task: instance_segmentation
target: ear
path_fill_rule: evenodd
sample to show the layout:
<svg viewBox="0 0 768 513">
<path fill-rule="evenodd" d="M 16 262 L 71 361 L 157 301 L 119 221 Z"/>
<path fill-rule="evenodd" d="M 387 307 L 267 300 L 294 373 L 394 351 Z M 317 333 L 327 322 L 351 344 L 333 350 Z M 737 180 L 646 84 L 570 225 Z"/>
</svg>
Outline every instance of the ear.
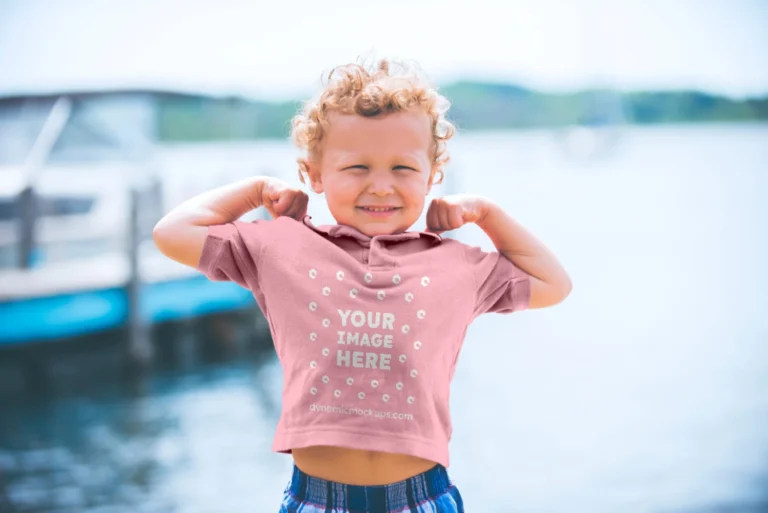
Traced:
<svg viewBox="0 0 768 513">
<path fill-rule="evenodd" d="M 319 167 L 315 161 L 307 159 L 303 161 L 303 167 L 305 168 L 307 177 L 308 177 L 310 186 L 315 193 L 320 194 L 323 192 L 322 177 L 320 172 Z"/>
<path fill-rule="evenodd" d="M 432 168 L 427 184 L 427 194 L 429 194 L 433 185 L 442 183 L 444 176 L 442 165 L 434 164 Z"/>
</svg>

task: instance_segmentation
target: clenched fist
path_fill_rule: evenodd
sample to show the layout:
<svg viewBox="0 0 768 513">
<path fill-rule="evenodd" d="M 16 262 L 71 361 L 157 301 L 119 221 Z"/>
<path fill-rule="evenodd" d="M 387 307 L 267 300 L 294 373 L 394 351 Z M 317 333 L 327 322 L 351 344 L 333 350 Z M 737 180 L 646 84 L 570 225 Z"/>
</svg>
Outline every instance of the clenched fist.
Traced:
<svg viewBox="0 0 768 513">
<path fill-rule="evenodd" d="M 440 198 L 436 198 L 431 201 L 426 218 L 428 231 L 436 233 L 457 229 L 467 223 L 475 223 L 481 220 L 486 214 L 488 206 L 488 200 L 480 197 L 467 194 L 457 194 Z"/>
<path fill-rule="evenodd" d="M 290 217 L 297 220 L 301 220 L 307 212 L 308 196 L 305 192 L 286 183 L 278 179 L 270 177 L 263 184 L 261 191 L 261 203 L 273 218 L 284 216 Z"/>
</svg>

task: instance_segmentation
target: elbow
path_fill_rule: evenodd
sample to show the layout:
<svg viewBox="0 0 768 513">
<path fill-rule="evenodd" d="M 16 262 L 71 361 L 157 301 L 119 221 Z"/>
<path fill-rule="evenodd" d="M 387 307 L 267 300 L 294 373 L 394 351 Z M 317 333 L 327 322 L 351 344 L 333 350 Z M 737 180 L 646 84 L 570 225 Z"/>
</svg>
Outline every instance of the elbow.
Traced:
<svg viewBox="0 0 768 513">
<path fill-rule="evenodd" d="M 567 276 L 566 278 L 553 283 L 550 282 L 548 306 L 553 306 L 564 302 L 570 294 L 572 290 L 572 285 L 571 281 Z"/>
<path fill-rule="evenodd" d="M 155 245 L 160 252 L 167 256 L 168 240 L 168 230 L 167 223 L 164 223 L 164 219 L 161 219 L 154 227 L 152 233 L 152 237 Z"/>
<path fill-rule="evenodd" d="M 569 279 L 547 282 L 531 277 L 531 292 L 529 306 L 531 308 L 544 308 L 553 306 L 563 302 L 570 294 L 572 287 L 571 283 Z"/>
<path fill-rule="evenodd" d="M 152 233 L 153 242 L 161 254 L 175 261 L 194 268 L 199 262 L 207 233 L 208 227 L 190 225 L 182 220 L 176 220 L 170 221 L 161 219 L 154 227 Z"/>
<path fill-rule="evenodd" d="M 569 296 L 571 292 L 573 287 L 570 278 L 566 276 L 565 280 L 557 287 L 558 292 L 557 296 L 558 298 L 557 303 L 562 303 Z"/>
</svg>

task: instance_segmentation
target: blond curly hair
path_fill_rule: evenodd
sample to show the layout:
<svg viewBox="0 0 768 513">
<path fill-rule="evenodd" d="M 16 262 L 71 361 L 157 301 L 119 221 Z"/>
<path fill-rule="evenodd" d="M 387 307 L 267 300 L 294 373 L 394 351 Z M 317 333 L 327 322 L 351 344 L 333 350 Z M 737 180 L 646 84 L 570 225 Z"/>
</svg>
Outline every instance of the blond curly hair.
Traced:
<svg viewBox="0 0 768 513">
<path fill-rule="evenodd" d="M 304 183 L 304 175 L 308 173 L 307 160 L 320 161 L 320 144 L 329 127 L 328 116 L 334 112 L 372 117 L 417 108 L 427 114 L 431 118 L 433 164 L 440 173 L 440 179 L 433 183 L 440 183 L 444 175 L 443 168 L 450 160 L 445 143 L 455 134 L 456 128 L 445 116 L 451 104 L 424 75 L 417 64 L 383 58 L 373 66 L 357 63 L 351 63 L 333 68 L 327 76 L 327 81 L 319 94 L 304 103 L 300 112 L 291 119 L 291 137 L 299 148 L 306 151 L 306 156 L 298 158 L 300 181 Z"/>
</svg>

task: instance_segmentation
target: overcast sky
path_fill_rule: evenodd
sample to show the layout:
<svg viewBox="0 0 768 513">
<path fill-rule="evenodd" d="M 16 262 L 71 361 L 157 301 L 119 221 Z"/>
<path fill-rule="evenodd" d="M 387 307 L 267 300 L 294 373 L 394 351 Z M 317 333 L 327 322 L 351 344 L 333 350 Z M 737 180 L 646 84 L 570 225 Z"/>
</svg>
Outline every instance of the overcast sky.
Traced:
<svg viewBox="0 0 768 513">
<path fill-rule="evenodd" d="M 738 96 L 768 94 L 768 1 L 758 0 L 519 0 L 389 0 L 385 1 L 249 0 L 0 0 L 0 94 L 97 88 L 158 87 L 280 99 L 301 97 L 317 89 L 321 73 L 365 53 L 417 60 L 429 75 L 442 83 L 458 77 L 491 79 L 551 90 L 567 90 L 593 85 L 607 85 L 623 89 L 694 88 Z"/>
</svg>

